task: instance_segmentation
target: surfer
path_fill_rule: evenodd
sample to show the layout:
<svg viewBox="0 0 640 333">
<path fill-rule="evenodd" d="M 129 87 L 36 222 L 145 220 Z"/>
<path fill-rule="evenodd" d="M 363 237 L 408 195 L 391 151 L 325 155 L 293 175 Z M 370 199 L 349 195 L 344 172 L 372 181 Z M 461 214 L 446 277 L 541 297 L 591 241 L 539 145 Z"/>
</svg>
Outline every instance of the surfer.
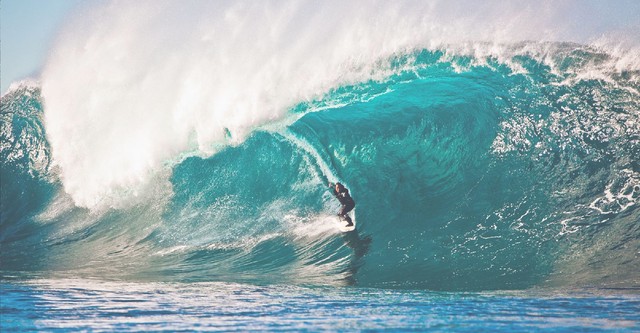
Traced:
<svg viewBox="0 0 640 333">
<path fill-rule="evenodd" d="M 348 214 L 355 206 L 355 203 L 349 193 L 349 190 L 344 187 L 341 183 L 336 183 L 335 186 L 331 183 L 329 183 L 329 187 L 331 188 L 334 195 L 340 202 L 342 206 L 337 216 L 339 216 L 347 221 L 347 227 L 353 226 L 352 220 Z"/>
</svg>

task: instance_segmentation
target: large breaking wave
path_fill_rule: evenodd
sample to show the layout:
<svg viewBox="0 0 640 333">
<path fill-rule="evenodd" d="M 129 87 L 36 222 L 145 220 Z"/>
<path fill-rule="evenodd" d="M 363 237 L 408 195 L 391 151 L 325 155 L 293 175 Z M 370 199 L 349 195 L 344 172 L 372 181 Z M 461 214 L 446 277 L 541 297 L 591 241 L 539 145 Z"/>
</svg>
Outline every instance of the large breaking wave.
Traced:
<svg viewBox="0 0 640 333">
<path fill-rule="evenodd" d="M 640 237 L 638 199 L 640 195 L 640 53 L 632 47 L 534 41 L 542 38 L 526 29 L 495 39 L 496 26 L 486 23 L 465 38 L 460 33 L 479 20 L 454 21 L 447 31 L 441 6 L 412 3 L 316 7 L 302 2 L 279 7 L 241 2 L 199 6 L 197 11 L 170 3 L 129 5 L 115 1 L 87 11 L 88 15 L 62 34 L 39 84 L 20 85 L 2 97 L 2 174 L 1 269 L 4 273 L 70 274 L 123 279 L 198 281 L 218 280 L 263 283 L 355 284 L 361 286 L 423 288 L 443 290 L 511 289 L 545 285 L 638 287 Z M 338 210 L 326 187 L 328 180 L 346 183 L 357 202 L 358 233 L 339 234 L 326 218 Z M 545 23 L 521 16 L 513 17 L 483 8 L 493 20 L 535 26 Z"/>
</svg>

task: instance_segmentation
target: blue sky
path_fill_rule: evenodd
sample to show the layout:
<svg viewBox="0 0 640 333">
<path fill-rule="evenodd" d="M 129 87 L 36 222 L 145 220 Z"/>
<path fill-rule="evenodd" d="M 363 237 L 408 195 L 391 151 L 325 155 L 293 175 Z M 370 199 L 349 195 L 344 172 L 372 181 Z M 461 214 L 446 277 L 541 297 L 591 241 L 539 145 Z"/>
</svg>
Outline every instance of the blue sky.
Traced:
<svg viewBox="0 0 640 333">
<path fill-rule="evenodd" d="M 45 61 L 54 36 L 65 19 L 76 6 L 80 4 L 82 0 L 0 0 L 0 46 L 1 90 L 3 94 L 12 82 L 29 77 L 37 77 L 38 73 Z"/>
</svg>

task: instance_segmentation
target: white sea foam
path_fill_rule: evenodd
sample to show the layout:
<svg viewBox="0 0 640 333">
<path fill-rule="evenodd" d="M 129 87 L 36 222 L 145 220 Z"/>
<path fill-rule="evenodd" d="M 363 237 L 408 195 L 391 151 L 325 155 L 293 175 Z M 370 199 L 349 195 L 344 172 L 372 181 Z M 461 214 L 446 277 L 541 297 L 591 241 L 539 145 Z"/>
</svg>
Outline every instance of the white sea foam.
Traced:
<svg viewBox="0 0 640 333">
<path fill-rule="evenodd" d="M 48 138 L 65 188 L 77 205 L 93 208 L 129 200 L 145 188 L 158 172 L 186 154 L 212 154 L 221 143 L 239 144 L 256 127 L 285 118 L 289 107 L 298 102 L 313 99 L 340 85 L 381 77 L 389 73 L 385 58 L 423 48 L 440 48 L 444 45 L 470 45 L 473 55 L 503 55 L 505 43 L 527 40 L 565 40 L 581 30 L 576 27 L 559 27 L 554 23 L 571 19 L 572 1 L 560 3 L 549 1 L 524 3 L 493 1 L 426 2 L 420 1 L 228 1 L 103 1 L 79 13 L 65 28 L 55 44 L 42 75 L 42 90 L 45 101 L 45 119 Z M 577 41 L 588 41 L 589 36 L 579 36 Z"/>
<path fill-rule="evenodd" d="M 9 87 L 6 92 L 1 95 L 3 99 L 6 95 L 16 91 L 17 90 L 26 88 L 26 92 L 29 96 L 31 94 L 31 90 L 35 89 L 40 88 L 40 82 L 36 79 L 30 78 L 22 80 L 11 83 Z"/>
</svg>

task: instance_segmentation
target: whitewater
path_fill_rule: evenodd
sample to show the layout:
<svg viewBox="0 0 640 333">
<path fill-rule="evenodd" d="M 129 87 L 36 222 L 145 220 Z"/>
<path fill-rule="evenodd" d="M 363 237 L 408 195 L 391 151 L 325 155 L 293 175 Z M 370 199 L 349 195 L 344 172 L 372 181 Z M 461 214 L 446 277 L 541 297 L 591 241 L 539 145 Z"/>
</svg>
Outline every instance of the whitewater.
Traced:
<svg viewBox="0 0 640 333">
<path fill-rule="evenodd" d="M 589 8 L 577 9 L 576 2 L 383 2 L 237 1 L 209 2 L 105 1 L 83 5 L 62 27 L 38 79 L 14 83 L 1 99 L 1 161 L 0 270 L 3 324 L 6 329 L 155 330 L 359 330 L 376 329 L 464 331 L 535 330 L 544 328 L 631 331 L 640 328 L 640 96 L 640 46 L 634 26 L 628 31 L 597 31 L 582 19 Z M 326 184 L 338 181 L 346 184 L 356 202 L 357 231 L 341 234 L 329 220 L 340 208 Z M 336 319 L 335 310 L 351 315 Z M 34 305 L 39 315 L 27 317 Z"/>
</svg>

